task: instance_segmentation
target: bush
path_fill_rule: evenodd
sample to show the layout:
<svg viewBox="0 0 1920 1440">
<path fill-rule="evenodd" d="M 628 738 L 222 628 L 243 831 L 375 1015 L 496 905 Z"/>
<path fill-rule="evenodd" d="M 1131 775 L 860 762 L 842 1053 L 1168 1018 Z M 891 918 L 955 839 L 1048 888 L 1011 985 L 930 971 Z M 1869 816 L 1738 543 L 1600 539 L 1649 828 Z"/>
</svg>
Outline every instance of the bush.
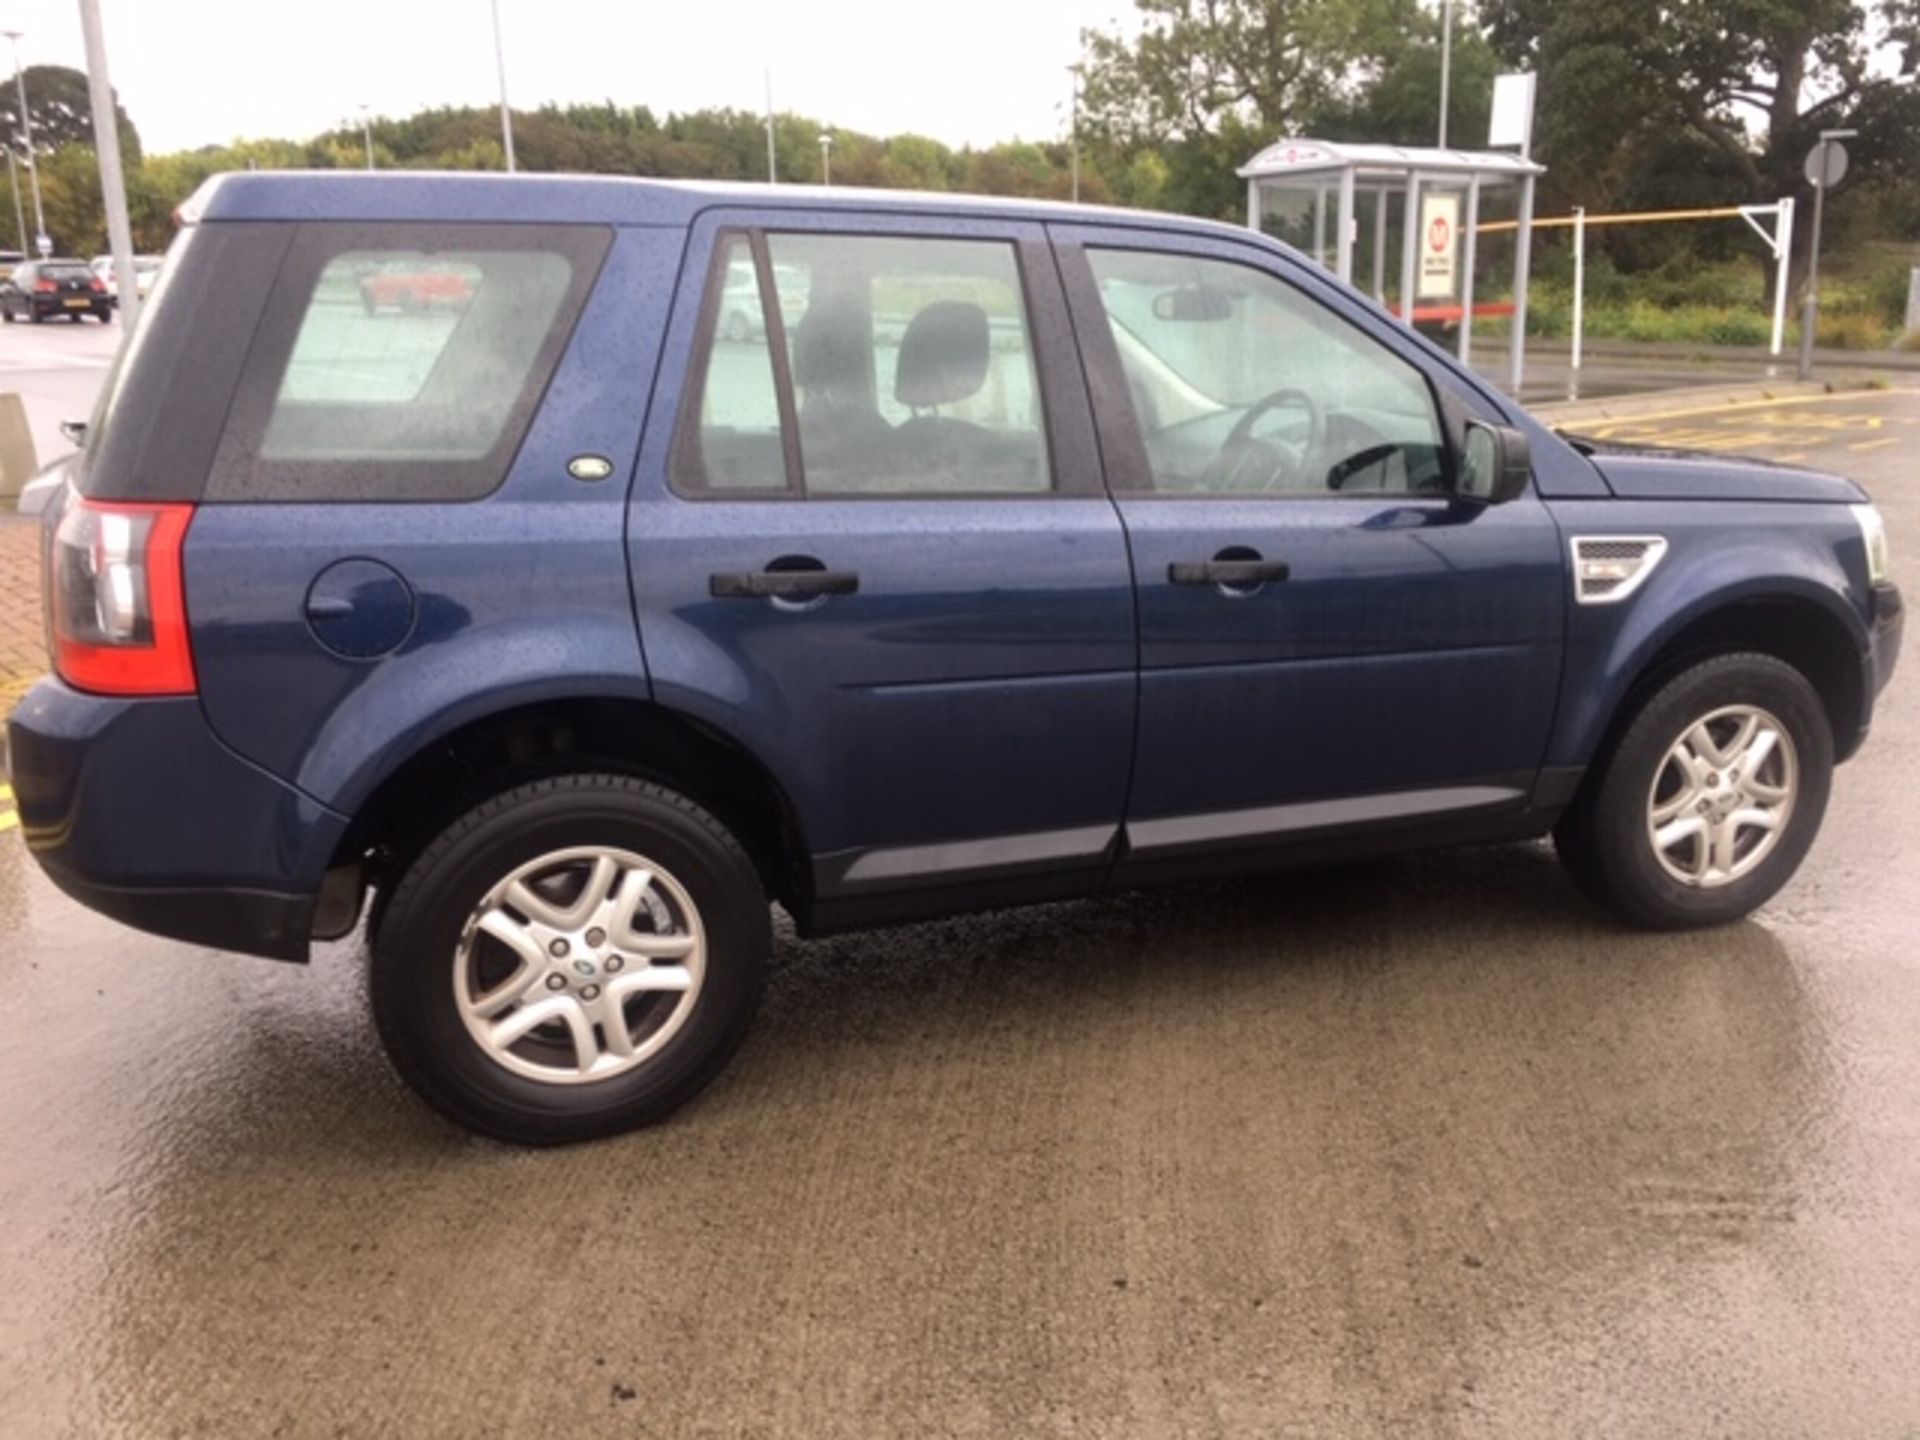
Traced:
<svg viewBox="0 0 1920 1440">
<path fill-rule="evenodd" d="M 1858 310 L 1832 310 L 1825 308 L 1824 304 L 1817 323 L 1816 344 L 1821 347 L 1851 350 L 1868 350 L 1885 348 L 1893 338 L 1893 327 L 1886 324 L 1877 316 Z"/>
</svg>

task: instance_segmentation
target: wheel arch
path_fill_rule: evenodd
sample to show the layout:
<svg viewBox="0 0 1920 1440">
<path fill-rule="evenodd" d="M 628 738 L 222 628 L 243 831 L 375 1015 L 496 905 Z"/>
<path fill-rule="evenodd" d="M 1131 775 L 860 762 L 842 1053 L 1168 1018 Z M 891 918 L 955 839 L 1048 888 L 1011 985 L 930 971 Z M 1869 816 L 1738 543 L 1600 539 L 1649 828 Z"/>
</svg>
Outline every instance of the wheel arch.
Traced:
<svg viewBox="0 0 1920 1440">
<path fill-rule="evenodd" d="M 1574 750 L 1591 775 L 1647 700 L 1676 675 L 1713 655 L 1748 651 L 1770 656 L 1798 669 L 1816 691 L 1832 731 L 1836 764 L 1850 757 L 1863 739 L 1873 698 L 1864 663 L 1864 624 L 1844 601 L 1823 587 L 1797 580 L 1758 584 L 1716 593 L 1639 639 L 1610 670 L 1618 676 L 1608 704 L 1594 712 L 1585 735 L 1574 737 Z"/>
<path fill-rule="evenodd" d="M 333 855 L 331 874 L 352 874 L 355 907 L 366 886 L 386 886 L 418 850 L 458 815 L 505 789 L 539 775 L 588 770 L 629 774 L 674 788 L 708 809 L 734 833 L 759 869 L 769 892 L 798 916 L 811 906 L 808 851 L 800 819 L 785 788 L 756 754 L 723 730 L 651 701 L 602 695 L 570 695 L 521 701 L 453 724 L 416 743 L 369 785 Z"/>
</svg>

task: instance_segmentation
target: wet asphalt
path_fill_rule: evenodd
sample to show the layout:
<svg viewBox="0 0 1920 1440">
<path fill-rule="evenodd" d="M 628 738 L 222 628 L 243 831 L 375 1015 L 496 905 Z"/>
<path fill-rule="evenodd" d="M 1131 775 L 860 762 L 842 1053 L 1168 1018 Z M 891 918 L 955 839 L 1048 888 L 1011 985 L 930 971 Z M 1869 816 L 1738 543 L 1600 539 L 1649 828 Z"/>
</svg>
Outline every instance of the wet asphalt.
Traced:
<svg viewBox="0 0 1920 1440">
<path fill-rule="evenodd" d="M 1910 653 L 1862 756 L 1840 772 L 1824 835 L 1795 883 L 1754 920 L 1709 933 L 1655 937 L 1620 929 L 1579 899 L 1544 846 L 1480 850 L 1031 910 L 817 943 L 783 937 L 762 1018 L 731 1072 L 672 1124 L 610 1143 L 531 1154 L 464 1137 L 423 1111 L 390 1075 L 365 1022 L 358 948 L 324 946 L 305 970 L 148 940 L 77 908 L 41 879 L 15 832 L 0 839 L 0 1436 L 642 1435 L 1910 1435 L 1920 1429 L 1920 660 Z M 1847 402 L 1908 429 L 1816 436 L 1812 461 L 1863 478 L 1890 515 L 1897 574 L 1920 591 L 1920 391 Z"/>
</svg>

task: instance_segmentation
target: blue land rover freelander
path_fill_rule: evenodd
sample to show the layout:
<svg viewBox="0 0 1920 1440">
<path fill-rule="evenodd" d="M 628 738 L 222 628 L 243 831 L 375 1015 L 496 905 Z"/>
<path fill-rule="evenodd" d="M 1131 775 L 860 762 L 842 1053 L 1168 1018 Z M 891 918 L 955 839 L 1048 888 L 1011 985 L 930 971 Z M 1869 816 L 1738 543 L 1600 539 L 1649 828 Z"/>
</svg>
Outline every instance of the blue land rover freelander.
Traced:
<svg viewBox="0 0 1920 1440">
<path fill-rule="evenodd" d="M 429 1103 L 478 1132 L 536 1144 L 599 1135 L 666 1116 L 726 1064 L 756 1007 L 776 900 L 804 934 L 1418 846 L 1551 836 L 1583 888 L 1641 926 L 1706 926 L 1742 917 L 1784 885 L 1815 840 L 1835 767 L 1862 744 L 1902 632 L 1880 516 L 1851 482 L 1799 469 L 1598 446 L 1552 435 L 1479 379 L 1297 254 L 1249 232 L 1161 215 L 949 197 L 571 178 L 256 174 L 219 178 L 196 196 L 144 317 L 107 380 L 71 479 L 45 515 L 48 626 L 55 670 L 10 715 L 9 766 L 27 843 L 68 894 L 136 928 L 283 961 L 366 924 L 373 1020 L 399 1072 Z"/>
</svg>

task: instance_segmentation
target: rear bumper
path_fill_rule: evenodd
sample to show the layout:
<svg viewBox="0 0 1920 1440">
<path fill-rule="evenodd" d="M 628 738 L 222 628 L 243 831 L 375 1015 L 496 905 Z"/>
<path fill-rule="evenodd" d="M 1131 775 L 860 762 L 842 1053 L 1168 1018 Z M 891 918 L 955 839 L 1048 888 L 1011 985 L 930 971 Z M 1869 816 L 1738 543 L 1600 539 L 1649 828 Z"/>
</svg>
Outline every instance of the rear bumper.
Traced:
<svg viewBox="0 0 1920 1440">
<path fill-rule="evenodd" d="M 196 699 L 121 700 L 82 694 L 51 678 L 30 690 L 8 720 L 8 765 L 23 834 L 34 856 L 56 885 L 82 903 L 137 929 L 174 939 L 284 960 L 305 960 L 317 892 L 346 820 L 227 749 L 211 732 Z"/>
</svg>

